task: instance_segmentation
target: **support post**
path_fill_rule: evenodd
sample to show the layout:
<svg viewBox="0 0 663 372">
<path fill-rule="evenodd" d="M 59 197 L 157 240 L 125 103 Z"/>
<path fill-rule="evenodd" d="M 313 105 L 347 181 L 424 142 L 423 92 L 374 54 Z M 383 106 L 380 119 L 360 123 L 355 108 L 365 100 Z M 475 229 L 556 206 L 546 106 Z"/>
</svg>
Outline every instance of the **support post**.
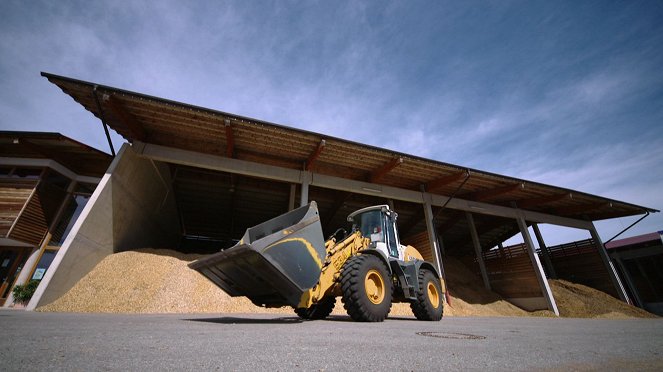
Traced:
<svg viewBox="0 0 663 372">
<path fill-rule="evenodd" d="M 543 295 L 548 305 L 549 310 L 553 311 L 559 317 L 559 312 L 553 295 L 548 282 L 544 274 L 543 269 L 534 248 L 533 242 L 529 233 L 526 222 L 522 217 L 516 218 L 521 233 L 538 281 L 540 285 Z"/>
<path fill-rule="evenodd" d="M 538 224 L 532 224 L 532 227 L 539 245 L 543 258 L 547 273 L 551 279 L 558 279 L 551 259 L 546 245 L 543 239 L 542 235 L 538 226 Z"/>
<path fill-rule="evenodd" d="M 301 185 L 300 206 L 304 206 L 304 205 L 308 204 L 308 200 L 309 186 L 311 182 L 312 176 L 311 172 L 306 171 L 302 171 L 301 174 Z"/>
<path fill-rule="evenodd" d="M 482 255 L 482 250 L 475 223 L 471 212 L 465 212 L 466 217 L 471 235 L 473 243 L 478 264 L 479 264 L 480 270 L 484 285 L 487 290 L 491 290 L 489 279 L 485 265 Z"/>
<path fill-rule="evenodd" d="M 592 221 L 589 231 L 595 243 L 600 256 L 603 261 L 609 276 L 617 292 L 620 299 L 632 305 L 632 301 L 628 297 L 622 283 L 621 282 L 611 261 L 606 252 L 605 247 Z"/>
<path fill-rule="evenodd" d="M 435 227 L 433 222 L 434 216 L 432 210 L 430 194 L 423 192 L 423 203 L 424 213 L 429 242 L 435 262 L 434 262 L 438 271 L 439 275 L 444 276 L 443 271 L 441 260 L 439 256 L 438 243 L 436 237 L 435 231 Z"/>
<path fill-rule="evenodd" d="M 625 281 L 627 285 L 630 289 L 630 292 L 632 296 L 636 306 L 644 308 L 644 303 L 640 297 L 638 288 L 636 287 L 631 278 L 630 272 L 629 272 L 624 264 L 622 259 L 617 256 L 614 260 L 619 267 L 622 274 L 622 277 Z"/>
<path fill-rule="evenodd" d="M 288 211 L 291 211 L 295 209 L 295 204 L 296 188 L 296 184 L 292 184 L 290 185 L 289 202 L 288 207 Z"/>
</svg>

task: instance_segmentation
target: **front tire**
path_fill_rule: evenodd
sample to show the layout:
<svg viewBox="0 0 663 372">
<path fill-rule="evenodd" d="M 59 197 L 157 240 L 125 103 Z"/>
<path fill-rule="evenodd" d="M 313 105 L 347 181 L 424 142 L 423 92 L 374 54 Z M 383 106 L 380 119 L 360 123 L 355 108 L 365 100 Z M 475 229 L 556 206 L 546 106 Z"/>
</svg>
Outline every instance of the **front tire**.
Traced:
<svg viewBox="0 0 663 372">
<path fill-rule="evenodd" d="M 439 280 L 433 272 L 422 268 L 419 273 L 419 288 L 416 294 L 417 299 L 410 304 L 413 313 L 418 320 L 433 321 L 438 321 L 442 318 L 444 305 L 442 297 L 441 285 Z"/>
<path fill-rule="evenodd" d="M 314 320 L 319 320 L 324 319 L 331 314 L 336 303 L 336 297 L 326 297 L 321 300 L 317 303 L 308 308 L 295 308 L 295 312 L 299 317 L 303 319 Z"/>
<path fill-rule="evenodd" d="M 386 266 L 379 258 L 370 254 L 361 254 L 348 258 L 341 271 L 340 283 L 343 295 L 342 299 L 345 309 L 352 319 L 356 321 L 373 322 L 382 322 L 391 310 L 393 286 Z"/>
</svg>

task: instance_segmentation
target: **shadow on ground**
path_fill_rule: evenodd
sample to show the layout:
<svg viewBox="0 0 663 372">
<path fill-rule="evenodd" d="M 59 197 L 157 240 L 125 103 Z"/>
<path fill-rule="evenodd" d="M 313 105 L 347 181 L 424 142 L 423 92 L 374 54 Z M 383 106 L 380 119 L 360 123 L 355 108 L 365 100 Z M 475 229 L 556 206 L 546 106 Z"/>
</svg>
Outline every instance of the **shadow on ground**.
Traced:
<svg viewBox="0 0 663 372">
<path fill-rule="evenodd" d="M 227 317 L 220 317 L 218 318 L 196 318 L 182 319 L 186 321 L 201 322 L 224 324 L 286 324 L 301 323 L 303 320 L 297 317 L 292 317 L 270 318 L 266 319 L 256 318 Z"/>
</svg>

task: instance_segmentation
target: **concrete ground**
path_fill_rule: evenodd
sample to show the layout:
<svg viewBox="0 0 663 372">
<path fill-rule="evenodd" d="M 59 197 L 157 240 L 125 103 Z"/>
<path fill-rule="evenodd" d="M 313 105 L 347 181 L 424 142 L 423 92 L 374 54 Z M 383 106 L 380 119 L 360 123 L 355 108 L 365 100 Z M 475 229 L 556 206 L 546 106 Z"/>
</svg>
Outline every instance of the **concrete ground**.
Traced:
<svg viewBox="0 0 663 372">
<path fill-rule="evenodd" d="M 409 318 L 391 318 L 382 323 L 369 324 L 352 322 L 346 317 L 336 316 L 324 321 L 301 321 L 295 316 L 242 314 L 220 315 L 129 315 L 44 313 L 4 310 L 0 312 L 0 370 L 179 370 L 206 369 L 224 370 L 354 370 L 358 371 L 415 370 L 649 370 L 663 370 L 663 319 L 634 319 L 624 320 L 537 318 L 472 318 L 450 317 L 438 322 L 422 322 Z"/>
</svg>

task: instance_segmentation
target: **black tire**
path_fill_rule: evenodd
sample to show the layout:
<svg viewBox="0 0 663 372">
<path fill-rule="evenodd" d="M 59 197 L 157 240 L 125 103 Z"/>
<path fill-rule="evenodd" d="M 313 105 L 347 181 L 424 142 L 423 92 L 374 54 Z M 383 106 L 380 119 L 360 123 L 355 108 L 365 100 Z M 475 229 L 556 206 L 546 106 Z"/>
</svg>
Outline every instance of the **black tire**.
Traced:
<svg viewBox="0 0 663 372">
<path fill-rule="evenodd" d="M 295 308 L 295 312 L 299 317 L 303 319 L 316 320 L 324 319 L 331 314 L 336 303 L 336 297 L 326 297 L 317 303 L 308 308 Z"/>
<path fill-rule="evenodd" d="M 414 315 L 418 320 L 431 321 L 438 321 L 442 318 L 444 305 L 443 296 L 439 279 L 433 272 L 422 268 L 419 273 L 419 288 L 416 293 L 417 300 L 411 302 L 410 306 Z"/>
<path fill-rule="evenodd" d="M 347 312 L 353 320 L 367 322 L 379 322 L 384 321 L 391 309 L 393 290 L 393 285 L 386 266 L 379 258 L 370 254 L 363 254 L 348 258 L 341 271 L 340 281 L 342 292 L 342 301 Z"/>
</svg>

